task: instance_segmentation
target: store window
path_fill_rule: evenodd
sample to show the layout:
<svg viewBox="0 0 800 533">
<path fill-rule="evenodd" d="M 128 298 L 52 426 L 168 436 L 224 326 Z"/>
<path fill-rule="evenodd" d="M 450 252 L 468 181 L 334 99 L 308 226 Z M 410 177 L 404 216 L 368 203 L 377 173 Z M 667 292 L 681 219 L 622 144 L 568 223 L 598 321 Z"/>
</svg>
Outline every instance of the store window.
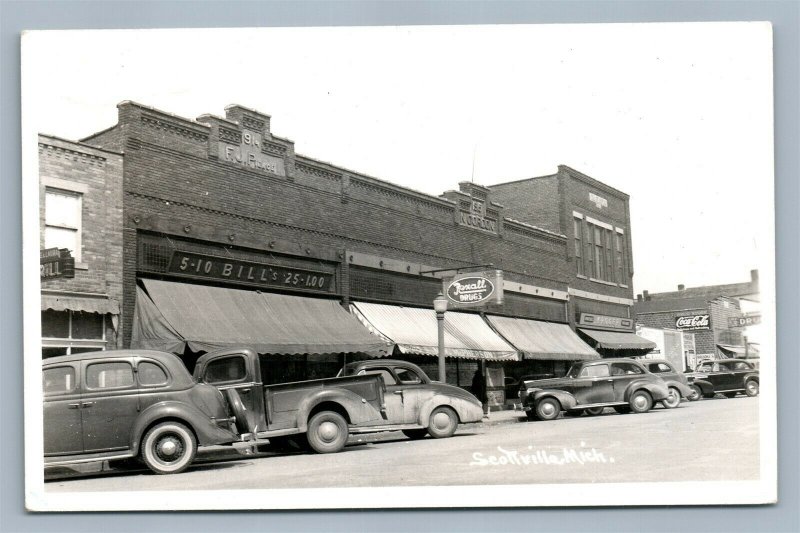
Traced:
<svg viewBox="0 0 800 533">
<path fill-rule="evenodd" d="M 82 194 L 74 192 L 51 188 L 47 188 L 45 195 L 45 248 L 65 248 L 69 250 L 76 262 L 81 262 L 81 236 L 82 214 Z"/>
<path fill-rule="evenodd" d="M 75 311 L 60 311 L 49 310 L 41 312 L 42 342 L 42 354 L 43 358 L 102 350 L 106 349 L 105 316 L 97 313 L 87 313 Z"/>
<path fill-rule="evenodd" d="M 615 244 L 617 260 L 616 263 L 617 277 L 616 281 L 620 284 L 627 284 L 627 269 L 624 250 L 625 250 L 625 236 L 618 231 L 615 235 Z"/>
</svg>

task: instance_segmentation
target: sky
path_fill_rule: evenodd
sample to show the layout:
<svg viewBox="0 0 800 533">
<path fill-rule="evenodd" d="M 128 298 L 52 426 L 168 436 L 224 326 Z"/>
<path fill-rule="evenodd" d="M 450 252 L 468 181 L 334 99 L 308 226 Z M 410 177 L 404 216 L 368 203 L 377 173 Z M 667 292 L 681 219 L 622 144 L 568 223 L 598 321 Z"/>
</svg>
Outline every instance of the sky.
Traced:
<svg viewBox="0 0 800 533">
<path fill-rule="evenodd" d="M 131 100 L 190 119 L 208 113 L 224 117 L 224 106 L 235 103 L 270 114 L 272 134 L 294 140 L 296 152 L 436 196 L 468 179 L 484 185 L 555 173 L 563 163 L 630 195 L 635 293 L 750 280 L 750 269 L 773 269 L 772 35 L 766 23 L 686 23 L 668 24 L 450 26 L 180 30 L 110 30 L 29 32 L 22 38 L 23 135 L 42 133 L 75 140 L 116 124 L 118 102 Z"/>
</svg>

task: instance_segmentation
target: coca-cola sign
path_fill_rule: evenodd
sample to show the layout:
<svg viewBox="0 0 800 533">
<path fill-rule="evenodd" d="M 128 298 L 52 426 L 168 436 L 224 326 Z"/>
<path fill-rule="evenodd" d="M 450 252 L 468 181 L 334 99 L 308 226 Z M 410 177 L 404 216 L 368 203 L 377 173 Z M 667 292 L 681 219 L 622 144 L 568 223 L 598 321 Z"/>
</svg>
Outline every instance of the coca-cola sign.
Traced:
<svg viewBox="0 0 800 533">
<path fill-rule="evenodd" d="M 700 315 L 682 316 L 676 318 L 675 327 L 681 330 L 691 330 L 710 329 L 710 317 L 707 313 L 706 315 Z"/>
<path fill-rule="evenodd" d="M 446 287 L 445 292 L 449 302 L 456 307 L 466 307 L 482 305 L 489 303 L 502 303 L 502 275 L 500 271 L 480 273 L 470 273 L 459 275 L 450 281 L 445 283 Z"/>
</svg>

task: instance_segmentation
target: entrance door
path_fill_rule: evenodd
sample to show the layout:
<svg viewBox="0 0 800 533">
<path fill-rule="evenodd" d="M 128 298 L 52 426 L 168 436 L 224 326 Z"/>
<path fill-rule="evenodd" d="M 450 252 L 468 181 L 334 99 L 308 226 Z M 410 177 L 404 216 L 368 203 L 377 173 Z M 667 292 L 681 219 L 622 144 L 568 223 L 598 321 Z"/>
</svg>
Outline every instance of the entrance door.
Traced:
<svg viewBox="0 0 800 533">
<path fill-rule="evenodd" d="M 404 413 L 405 409 L 404 404 L 404 386 L 398 383 L 396 378 L 389 368 L 381 367 L 375 367 L 368 370 L 362 370 L 357 375 L 378 375 L 382 377 L 386 386 L 386 392 L 384 396 L 384 400 L 386 405 L 387 423 L 392 424 L 399 424 L 404 423 L 405 416 Z"/>
<path fill-rule="evenodd" d="M 80 390 L 77 381 L 79 375 L 79 363 L 50 367 L 43 370 L 44 414 L 44 454 L 47 456 L 79 453 L 83 451 L 83 434 L 80 405 L 81 397 Z"/>
<path fill-rule="evenodd" d="M 598 363 L 584 366 L 575 384 L 576 388 L 573 394 L 577 399 L 579 404 L 586 404 L 605 403 L 612 402 L 614 395 L 613 382 L 610 376 L 609 367 L 608 363 Z M 587 381 L 586 386 L 577 386 L 584 385 L 583 381 Z"/>
<path fill-rule="evenodd" d="M 134 381 L 133 368 L 130 360 L 124 360 L 93 362 L 91 360 L 83 362 L 83 390 L 81 401 L 82 422 L 84 434 L 84 447 L 86 452 L 98 452 L 130 449 L 132 428 L 139 413 L 138 389 Z"/>
<path fill-rule="evenodd" d="M 613 384 L 614 396 L 614 401 L 619 402 L 625 401 L 625 393 L 630 383 L 636 379 L 641 378 L 644 372 L 640 367 L 633 363 L 622 362 L 611 364 L 611 372 Z"/>
</svg>

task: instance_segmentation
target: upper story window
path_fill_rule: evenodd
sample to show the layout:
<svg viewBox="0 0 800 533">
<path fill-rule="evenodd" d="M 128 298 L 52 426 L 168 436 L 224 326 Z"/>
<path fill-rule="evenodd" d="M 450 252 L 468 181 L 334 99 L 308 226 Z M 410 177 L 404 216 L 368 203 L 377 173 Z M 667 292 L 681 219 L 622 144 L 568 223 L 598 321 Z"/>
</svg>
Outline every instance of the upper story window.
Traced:
<svg viewBox="0 0 800 533">
<path fill-rule="evenodd" d="M 47 187 L 45 195 L 45 248 L 64 248 L 69 249 L 76 262 L 81 262 L 82 199 L 81 193 Z"/>
<path fill-rule="evenodd" d="M 628 273 L 626 258 L 624 230 L 620 229 L 575 212 L 573 218 L 573 225 L 574 245 L 577 275 L 584 276 L 596 281 L 603 281 L 615 284 L 626 285 Z"/>
</svg>

